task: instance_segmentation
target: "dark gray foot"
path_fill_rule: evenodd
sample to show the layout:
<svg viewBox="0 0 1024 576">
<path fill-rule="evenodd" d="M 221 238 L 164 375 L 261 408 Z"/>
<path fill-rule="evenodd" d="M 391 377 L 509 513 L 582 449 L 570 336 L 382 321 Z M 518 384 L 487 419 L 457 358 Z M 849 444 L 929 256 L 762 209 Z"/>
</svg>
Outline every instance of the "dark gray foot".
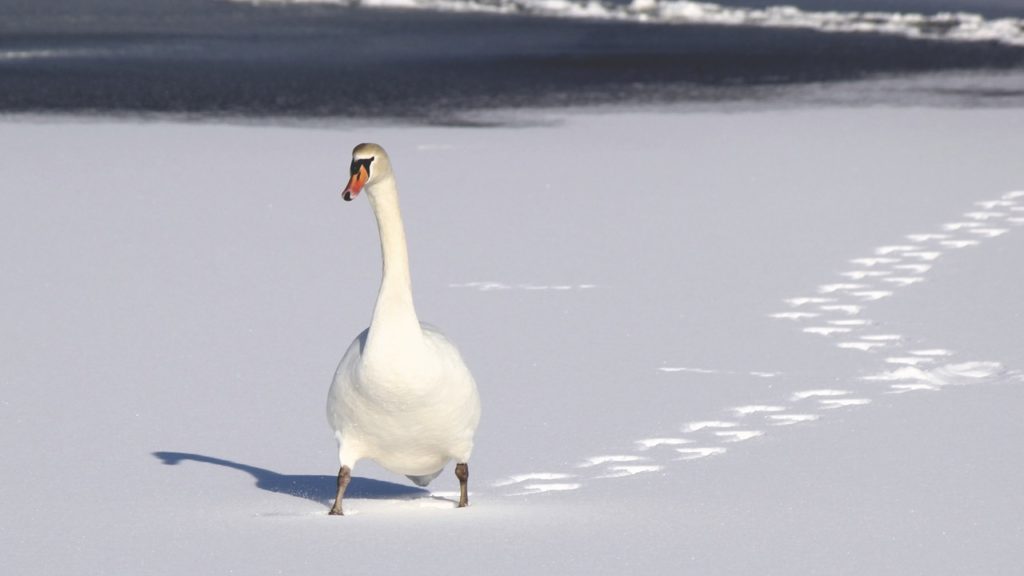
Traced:
<svg viewBox="0 0 1024 576">
<path fill-rule="evenodd" d="M 350 467 L 342 465 L 339 471 L 337 482 L 337 493 L 335 501 L 329 512 L 329 515 L 343 515 L 342 504 L 344 493 L 350 481 L 351 475 Z"/>
<path fill-rule="evenodd" d="M 467 463 L 458 463 L 455 468 L 455 474 L 460 482 L 460 497 L 458 505 L 459 508 L 468 506 L 468 482 L 469 472 Z"/>
</svg>

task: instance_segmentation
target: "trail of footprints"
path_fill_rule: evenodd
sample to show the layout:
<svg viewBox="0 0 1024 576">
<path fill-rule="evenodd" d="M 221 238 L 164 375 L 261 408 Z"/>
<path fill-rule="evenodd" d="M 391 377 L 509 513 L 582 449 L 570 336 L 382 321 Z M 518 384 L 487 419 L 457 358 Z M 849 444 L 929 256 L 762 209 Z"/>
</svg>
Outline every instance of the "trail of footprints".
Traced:
<svg viewBox="0 0 1024 576">
<path fill-rule="evenodd" d="M 769 316 L 794 323 L 805 333 L 830 340 L 837 348 L 874 355 L 883 360 L 884 370 L 862 378 L 867 383 L 882 384 L 865 391 L 826 388 L 802 390 L 776 404 L 753 404 L 727 408 L 719 418 L 683 423 L 677 434 L 639 439 L 626 453 L 593 456 L 577 464 L 572 471 L 531 473 L 512 476 L 494 485 L 511 495 L 525 495 L 576 490 L 588 481 L 662 472 L 675 463 L 702 460 L 724 454 L 735 445 L 756 440 L 775 427 L 797 426 L 819 420 L 834 411 L 846 410 L 871 404 L 871 394 L 901 394 L 940 390 L 943 386 L 984 381 L 1007 372 L 996 362 L 977 361 L 953 362 L 954 352 L 943 349 L 909 349 L 902 335 L 876 330 L 876 324 L 865 313 L 873 303 L 921 283 L 938 260 L 951 251 L 972 248 L 1024 224 L 1024 191 L 1013 191 L 995 200 L 978 202 L 958 220 L 941 225 L 938 230 L 907 235 L 902 243 L 877 247 L 871 254 L 850 260 L 848 269 L 839 273 L 839 281 L 818 286 L 814 293 L 784 300 L 786 308 Z M 662 372 L 737 373 L 694 368 L 661 368 Z M 750 372 L 752 376 L 773 377 L 778 374 L 767 372 Z"/>
<path fill-rule="evenodd" d="M 893 352 L 885 361 L 889 365 L 902 367 L 884 373 L 872 379 L 892 382 L 889 392 L 899 393 L 917 390 L 932 389 L 959 376 L 971 377 L 985 366 L 992 370 L 997 368 L 989 363 L 947 364 L 936 370 L 928 370 L 928 366 L 936 366 L 953 353 L 943 350 L 905 350 L 903 335 L 883 333 L 875 329 L 875 323 L 863 314 L 871 303 L 890 297 L 900 291 L 925 281 L 927 274 L 941 257 L 952 251 L 975 247 L 988 240 L 1002 236 L 1015 227 L 1024 225 L 1024 191 L 1008 192 L 996 200 L 976 202 L 974 209 L 963 214 L 959 220 L 942 224 L 938 230 L 907 235 L 902 243 L 877 247 L 872 254 L 852 259 L 849 269 L 838 273 L 844 281 L 818 286 L 815 294 L 786 299 L 788 309 L 770 315 L 774 318 L 795 321 L 805 333 L 832 339 L 836 347 L 861 352 Z"/>
</svg>

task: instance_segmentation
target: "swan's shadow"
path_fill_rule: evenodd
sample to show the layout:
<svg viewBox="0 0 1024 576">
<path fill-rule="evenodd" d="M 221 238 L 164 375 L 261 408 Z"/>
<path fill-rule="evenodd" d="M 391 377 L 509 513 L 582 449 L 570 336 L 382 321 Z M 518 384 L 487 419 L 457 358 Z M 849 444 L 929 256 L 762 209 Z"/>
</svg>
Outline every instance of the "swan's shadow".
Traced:
<svg viewBox="0 0 1024 576">
<path fill-rule="evenodd" d="M 160 451 L 152 453 L 166 465 L 176 465 L 183 461 L 188 460 L 230 468 L 246 472 L 253 477 L 258 488 L 271 492 L 285 494 L 306 499 L 329 506 L 333 501 L 336 494 L 337 477 L 327 475 L 290 475 L 214 457 L 188 453 Z M 409 500 L 427 497 L 431 497 L 430 492 L 421 488 L 372 479 L 353 476 L 345 494 L 345 498 L 382 499 L 400 499 Z"/>
</svg>

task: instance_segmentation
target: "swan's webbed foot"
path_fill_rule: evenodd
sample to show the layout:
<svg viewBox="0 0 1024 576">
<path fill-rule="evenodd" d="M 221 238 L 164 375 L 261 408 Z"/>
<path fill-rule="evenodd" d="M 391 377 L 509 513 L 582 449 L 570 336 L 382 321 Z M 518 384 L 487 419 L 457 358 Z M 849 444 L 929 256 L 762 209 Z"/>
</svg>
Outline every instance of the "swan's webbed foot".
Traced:
<svg viewBox="0 0 1024 576">
<path fill-rule="evenodd" d="M 468 482 L 469 472 L 467 463 L 458 463 L 455 468 L 455 474 L 460 482 L 460 497 L 458 505 L 459 508 L 466 507 L 468 506 Z"/>
<path fill-rule="evenodd" d="M 338 473 L 337 486 L 337 493 L 335 501 L 329 512 L 329 515 L 343 515 L 342 504 L 344 493 L 351 479 L 351 471 L 348 466 L 342 465 Z"/>
</svg>

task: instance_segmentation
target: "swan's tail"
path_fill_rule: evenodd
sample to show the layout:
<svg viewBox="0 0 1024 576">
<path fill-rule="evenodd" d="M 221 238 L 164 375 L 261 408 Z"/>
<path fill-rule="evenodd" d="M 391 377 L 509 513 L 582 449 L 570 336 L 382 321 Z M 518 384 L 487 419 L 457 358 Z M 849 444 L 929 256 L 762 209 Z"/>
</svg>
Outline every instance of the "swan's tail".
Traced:
<svg viewBox="0 0 1024 576">
<path fill-rule="evenodd" d="M 425 487 L 443 471 L 443 469 L 440 469 L 432 474 L 416 476 L 412 475 L 406 475 L 412 482 L 421 487 Z"/>
</svg>

